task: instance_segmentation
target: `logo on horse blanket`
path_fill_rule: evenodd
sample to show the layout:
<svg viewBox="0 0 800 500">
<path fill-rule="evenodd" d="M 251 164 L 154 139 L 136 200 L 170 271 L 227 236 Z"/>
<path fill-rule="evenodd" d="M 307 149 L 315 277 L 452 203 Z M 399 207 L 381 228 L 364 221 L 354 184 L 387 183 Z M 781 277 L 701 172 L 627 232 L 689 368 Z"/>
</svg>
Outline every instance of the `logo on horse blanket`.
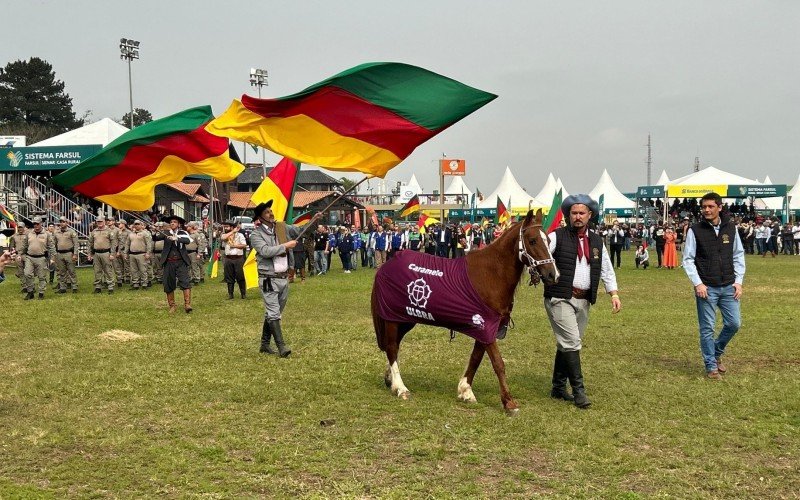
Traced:
<svg viewBox="0 0 800 500">
<path fill-rule="evenodd" d="M 401 323 L 420 323 L 447 328 L 463 333 L 482 343 L 488 344 L 494 341 L 502 318 L 498 313 L 487 306 L 479 297 L 468 277 L 465 258 L 448 259 L 411 251 L 401 251 L 380 267 L 376 275 L 374 286 L 377 300 L 378 315 L 385 320 Z"/>
</svg>

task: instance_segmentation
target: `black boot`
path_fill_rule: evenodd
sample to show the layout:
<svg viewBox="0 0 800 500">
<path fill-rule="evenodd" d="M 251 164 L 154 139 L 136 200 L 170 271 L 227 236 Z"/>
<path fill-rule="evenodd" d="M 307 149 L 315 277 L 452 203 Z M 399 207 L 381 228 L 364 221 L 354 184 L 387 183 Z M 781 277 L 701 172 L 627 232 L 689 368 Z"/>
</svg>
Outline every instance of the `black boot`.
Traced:
<svg viewBox="0 0 800 500">
<path fill-rule="evenodd" d="M 555 357 L 552 381 L 551 397 L 557 399 L 562 399 L 570 402 L 574 401 L 574 397 L 567 391 L 568 373 L 565 366 L 565 360 L 563 352 L 557 350 Z"/>
<path fill-rule="evenodd" d="M 574 404 L 578 407 L 584 409 L 589 407 L 591 403 L 586 395 L 583 380 L 580 357 L 580 351 L 567 351 L 562 353 L 564 360 L 566 370 L 572 389 L 572 394 L 574 398 Z"/>
<path fill-rule="evenodd" d="M 232 283 L 227 283 L 228 295 L 228 299 L 230 300 L 234 298 L 233 294 L 234 288 L 234 284 Z"/>
<path fill-rule="evenodd" d="M 242 281 L 238 282 L 240 294 L 241 298 L 244 299 L 246 298 L 246 283 L 245 281 Z"/>
<path fill-rule="evenodd" d="M 270 327 L 272 331 L 279 353 L 280 357 L 284 358 L 289 356 L 292 352 L 291 349 L 286 346 L 283 339 L 280 320 L 271 320 L 270 323 Z"/>
<path fill-rule="evenodd" d="M 34 298 L 34 293 L 33 291 L 29 291 L 24 299 L 25 300 L 30 300 Z"/>
<path fill-rule="evenodd" d="M 259 351 L 262 353 L 273 354 L 277 354 L 277 351 L 271 347 L 271 339 L 272 335 L 271 326 L 271 322 L 267 319 L 265 319 L 262 328 L 262 332 L 261 343 Z"/>
</svg>

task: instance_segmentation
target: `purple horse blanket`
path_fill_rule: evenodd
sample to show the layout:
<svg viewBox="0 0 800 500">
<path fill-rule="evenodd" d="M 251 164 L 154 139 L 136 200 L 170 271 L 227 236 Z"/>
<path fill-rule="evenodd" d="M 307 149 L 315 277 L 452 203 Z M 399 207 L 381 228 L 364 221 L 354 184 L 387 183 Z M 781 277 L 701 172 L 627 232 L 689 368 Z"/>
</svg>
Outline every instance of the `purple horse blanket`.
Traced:
<svg viewBox="0 0 800 500">
<path fill-rule="evenodd" d="M 378 315 L 384 320 L 401 323 L 421 323 L 443 327 L 463 333 L 484 344 L 493 343 L 503 318 L 482 301 L 468 277 L 465 258 L 449 259 L 412 251 L 400 251 L 377 270 L 374 284 Z"/>
</svg>

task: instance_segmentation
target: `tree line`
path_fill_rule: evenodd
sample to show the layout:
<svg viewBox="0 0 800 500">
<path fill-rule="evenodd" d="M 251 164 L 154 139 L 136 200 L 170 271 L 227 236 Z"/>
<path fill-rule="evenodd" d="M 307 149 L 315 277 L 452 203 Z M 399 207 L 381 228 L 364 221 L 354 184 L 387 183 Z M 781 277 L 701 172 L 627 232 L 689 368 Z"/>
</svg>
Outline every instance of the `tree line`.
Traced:
<svg viewBox="0 0 800 500">
<path fill-rule="evenodd" d="M 65 83 L 57 78 L 51 64 L 38 57 L 10 62 L 0 70 L 0 135 L 17 135 L 26 136 L 28 145 L 85 125 L 92 114 L 88 109 L 80 118 L 74 109 L 72 99 L 65 89 Z M 135 108 L 133 114 L 133 127 L 152 121 L 152 114 L 145 109 Z M 115 121 L 130 128 L 130 111 Z"/>
</svg>

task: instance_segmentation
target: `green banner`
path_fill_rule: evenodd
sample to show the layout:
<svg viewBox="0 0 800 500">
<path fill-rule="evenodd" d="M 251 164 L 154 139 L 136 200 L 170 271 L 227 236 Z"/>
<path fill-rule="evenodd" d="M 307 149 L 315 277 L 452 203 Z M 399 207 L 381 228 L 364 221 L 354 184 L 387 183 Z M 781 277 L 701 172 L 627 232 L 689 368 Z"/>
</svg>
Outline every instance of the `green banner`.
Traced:
<svg viewBox="0 0 800 500">
<path fill-rule="evenodd" d="M 39 147 L 35 146 L 3 149 L 0 158 L 0 172 L 21 171 L 19 172 L 57 170 L 65 170 L 87 159 L 102 149 L 102 145 L 78 145 L 74 146 L 57 146 Z"/>
<path fill-rule="evenodd" d="M 752 196 L 760 198 L 781 197 L 785 196 L 787 192 L 787 185 L 728 185 L 727 197 L 747 197 Z"/>
</svg>

